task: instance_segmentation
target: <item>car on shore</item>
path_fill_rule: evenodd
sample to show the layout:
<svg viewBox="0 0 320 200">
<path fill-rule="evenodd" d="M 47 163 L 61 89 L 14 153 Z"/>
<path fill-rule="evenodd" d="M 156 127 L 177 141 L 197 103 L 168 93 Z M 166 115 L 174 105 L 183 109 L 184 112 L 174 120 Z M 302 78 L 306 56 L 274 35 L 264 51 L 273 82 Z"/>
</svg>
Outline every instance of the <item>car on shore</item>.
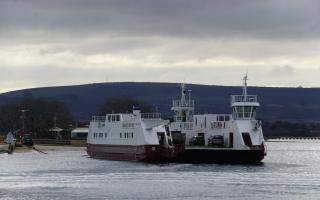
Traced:
<svg viewBox="0 0 320 200">
<path fill-rule="evenodd" d="M 34 144 L 33 140 L 30 134 L 24 134 L 22 138 L 22 141 L 23 145 L 29 146 L 33 146 Z"/>
</svg>

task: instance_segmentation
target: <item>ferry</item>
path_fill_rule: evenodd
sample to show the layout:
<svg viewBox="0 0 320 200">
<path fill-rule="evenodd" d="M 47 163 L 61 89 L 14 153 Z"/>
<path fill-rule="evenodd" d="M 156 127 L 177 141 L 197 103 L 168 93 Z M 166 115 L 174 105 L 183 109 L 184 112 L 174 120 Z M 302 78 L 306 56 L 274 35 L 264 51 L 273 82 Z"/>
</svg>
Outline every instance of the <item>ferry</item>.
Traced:
<svg viewBox="0 0 320 200">
<path fill-rule="evenodd" d="M 262 129 L 262 125 L 261 121 L 256 119 L 256 110 L 260 105 L 256 95 L 247 95 L 247 82 L 248 78 L 246 73 L 243 79 L 243 90 L 241 95 L 231 95 L 231 99 L 230 103 L 232 110 L 232 114 L 194 114 L 195 106 L 194 100 L 191 99 L 191 90 L 187 90 L 185 83 L 181 85 L 181 98 L 178 100 L 173 100 L 173 104 L 171 109 L 174 113 L 174 121 L 168 125 L 172 135 L 179 134 L 185 135 L 185 150 L 183 154 L 178 155 L 174 160 L 178 162 L 189 163 L 259 163 L 266 155 L 266 147 Z"/>
<path fill-rule="evenodd" d="M 99 158 L 113 160 L 142 161 L 148 162 L 169 161 L 184 151 L 184 143 L 177 144 L 173 145 L 172 136 L 169 130 L 169 120 L 163 120 L 160 113 L 141 113 L 139 109 L 134 108 L 132 113 L 107 114 L 106 116 L 94 116 L 90 122 L 89 131 L 87 139 L 87 151 L 88 155 L 94 158 Z"/>
<path fill-rule="evenodd" d="M 173 104 L 171 109 L 174 113 L 174 118 L 172 122 L 162 119 L 160 113 L 141 113 L 139 109 L 133 109 L 132 113 L 107 114 L 106 116 L 94 116 L 90 122 L 89 131 L 87 138 L 87 151 L 88 155 L 94 158 L 100 158 L 112 160 L 145 161 L 150 161 L 154 162 L 165 161 L 187 163 L 260 163 L 266 154 L 266 148 L 262 130 L 261 121 L 256 119 L 256 110 L 260 106 L 256 95 L 247 95 L 247 75 L 245 75 L 242 95 L 231 95 L 231 102 L 232 114 L 194 114 L 195 106 L 194 100 L 191 99 L 191 90 L 187 90 L 186 85 L 181 84 L 181 98 L 178 100 L 173 100 Z"/>
</svg>

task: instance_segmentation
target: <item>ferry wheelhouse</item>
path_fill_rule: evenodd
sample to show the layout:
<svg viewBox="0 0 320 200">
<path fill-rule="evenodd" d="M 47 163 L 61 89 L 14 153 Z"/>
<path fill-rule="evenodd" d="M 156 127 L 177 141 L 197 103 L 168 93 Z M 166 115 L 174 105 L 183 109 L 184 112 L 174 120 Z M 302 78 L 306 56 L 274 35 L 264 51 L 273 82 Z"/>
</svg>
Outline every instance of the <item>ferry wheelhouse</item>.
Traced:
<svg viewBox="0 0 320 200">
<path fill-rule="evenodd" d="M 108 159 L 113 160 L 147 161 L 156 161 L 169 160 L 176 156 L 184 150 L 184 147 L 180 145 L 173 145 L 172 140 L 172 136 L 169 130 L 168 125 L 169 121 L 161 119 L 160 113 L 141 113 L 140 110 L 135 110 L 131 113 L 108 114 L 105 116 L 94 116 L 90 122 L 89 131 L 87 139 L 87 152 L 91 157 Z"/>
</svg>

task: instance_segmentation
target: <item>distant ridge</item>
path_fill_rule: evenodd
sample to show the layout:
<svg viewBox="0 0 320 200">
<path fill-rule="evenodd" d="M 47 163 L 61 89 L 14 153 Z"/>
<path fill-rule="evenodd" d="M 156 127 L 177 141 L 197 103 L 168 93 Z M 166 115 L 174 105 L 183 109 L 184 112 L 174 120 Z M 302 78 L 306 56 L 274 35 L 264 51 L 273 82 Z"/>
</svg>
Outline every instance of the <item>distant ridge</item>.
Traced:
<svg viewBox="0 0 320 200">
<path fill-rule="evenodd" d="M 0 94 L 0 104 L 5 104 L 6 102 L 17 101 L 27 97 L 52 99 L 64 102 L 70 109 L 77 120 L 89 120 L 91 116 L 97 113 L 99 108 L 106 98 L 116 96 L 126 96 L 138 99 L 147 103 L 153 107 L 157 107 L 166 116 L 172 115 L 170 110 L 171 104 L 173 98 L 179 98 L 180 92 L 179 83 L 160 83 L 138 82 L 116 82 L 114 83 L 97 83 L 81 85 L 49 87 L 27 89 L 9 92 Z M 257 94 L 261 107 L 258 113 L 258 117 L 270 121 L 282 120 L 293 121 L 320 121 L 320 88 L 300 88 L 248 87 L 248 94 Z M 215 86 L 192 84 L 187 84 L 188 88 L 192 90 L 192 95 L 196 102 L 196 112 L 201 113 L 230 113 L 229 100 L 231 94 L 241 94 L 241 87 L 227 86 Z"/>
</svg>

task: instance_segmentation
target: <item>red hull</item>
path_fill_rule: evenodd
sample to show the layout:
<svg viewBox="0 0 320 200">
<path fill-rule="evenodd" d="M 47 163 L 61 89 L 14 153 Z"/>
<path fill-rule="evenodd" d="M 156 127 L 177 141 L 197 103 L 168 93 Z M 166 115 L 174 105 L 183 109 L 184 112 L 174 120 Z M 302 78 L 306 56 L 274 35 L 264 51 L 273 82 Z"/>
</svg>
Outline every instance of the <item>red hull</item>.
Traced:
<svg viewBox="0 0 320 200">
<path fill-rule="evenodd" d="M 181 153 L 184 152 L 184 145 L 177 145 L 172 149 L 162 147 L 158 145 L 142 145 L 138 146 L 128 145 L 111 145 L 91 144 L 87 144 L 87 152 L 91 157 L 98 158 L 113 160 L 139 161 L 155 161 L 153 162 L 162 161 L 168 161 L 174 158 Z"/>
</svg>

